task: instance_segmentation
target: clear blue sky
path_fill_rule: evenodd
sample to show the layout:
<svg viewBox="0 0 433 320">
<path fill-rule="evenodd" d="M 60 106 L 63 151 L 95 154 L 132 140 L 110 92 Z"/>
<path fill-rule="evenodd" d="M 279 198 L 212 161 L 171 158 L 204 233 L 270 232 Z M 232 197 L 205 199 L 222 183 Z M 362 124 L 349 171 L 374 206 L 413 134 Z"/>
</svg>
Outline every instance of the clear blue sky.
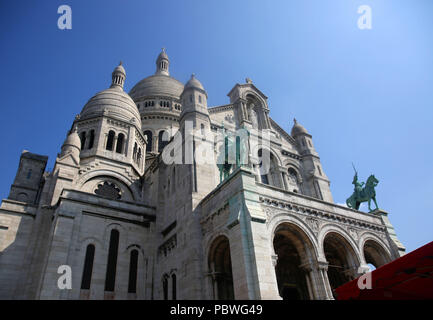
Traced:
<svg viewBox="0 0 433 320">
<path fill-rule="evenodd" d="M 409 251 L 433 240 L 433 176 L 432 167 L 433 143 L 433 0 L 383 0 L 201 1 L 0 1 L 0 60 L 2 64 L 0 80 L 1 109 L 0 126 L 1 169 L 0 196 L 6 198 L 17 169 L 20 154 L 23 149 L 50 156 L 48 168 L 52 168 L 55 157 L 75 116 L 93 94 L 109 86 L 113 69 L 121 59 L 127 71 L 126 90 L 130 90 L 137 81 L 154 73 L 156 57 L 162 47 L 166 47 L 171 61 L 171 75 L 185 83 L 193 71 L 204 85 L 209 95 L 209 106 L 228 103 L 227 94 L 234 84 L 250 77 L 258 88 L 268 96 L 272 118 L 289 131 L 295 116 L 312 134 L 325 171 L 330 179 L 335 202 L 343 204 L 352 191 L 352 160 L 358 169 L 360 179 L 364 180 L 373 172 L 380 181 L 377 191 L 378 205 L 387 211 L 400 239 Z M 58 30 L 57 25 L 57 7 L 66 3 L 72 7 L 72 30 Z M 373 13 L 372 30 L 360 30 L 357 26 L 359 5 L 370 5 Z"/>
</svg>

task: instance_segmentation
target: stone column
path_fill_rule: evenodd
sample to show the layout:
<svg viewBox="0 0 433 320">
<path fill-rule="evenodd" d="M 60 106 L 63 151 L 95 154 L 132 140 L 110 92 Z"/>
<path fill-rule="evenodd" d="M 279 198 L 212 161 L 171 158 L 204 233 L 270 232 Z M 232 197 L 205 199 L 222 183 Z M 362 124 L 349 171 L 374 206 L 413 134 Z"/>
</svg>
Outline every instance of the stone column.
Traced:
<svg viewBox="0 0 433 320">
<path fill-rule="evenodd" d="M 279 167 L 280 175 L 281 173 L 282 186 L 285 190 L 289 190 L 289 184 L 288 179 L 285 168 L 283 167 Z"/>
<path fill-rule="evenodd" d="M 325 299 L 330 300 L 334 300 L 333 294 L 332 292 L 332 288 L 330 284 L 327 272 L 328 270 L 328 262 L 319 262 L 319 264 L 318 268 L 320 272 L 321 277 L 323 280 L 325 290 L 326 296 L 325 294 Z"/>
<path fill-rule="evenodd" d="M 305 263 L 300 265 L 300 268 L 304 271 L 307 285 L 308 290 L 310 299 L 312 300 L 316 300 L 317 298 L 317 296 L 315 290 L 313 281 L 312 277 L 313 279 L 312 271 L 313 273 L 313 268 L 311 263 Z"/>
</svg>

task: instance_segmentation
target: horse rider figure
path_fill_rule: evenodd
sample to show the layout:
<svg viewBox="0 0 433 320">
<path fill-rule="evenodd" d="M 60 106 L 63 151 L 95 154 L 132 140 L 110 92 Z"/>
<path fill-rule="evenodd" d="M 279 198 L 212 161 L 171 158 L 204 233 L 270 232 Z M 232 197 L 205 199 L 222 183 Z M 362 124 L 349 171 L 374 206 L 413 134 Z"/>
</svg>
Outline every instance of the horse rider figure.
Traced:
<svg viewBox="0 0 433 320">
<path fill-rule="evenodd" d="M 364 182 L 359 182 L 358 179 L 357 173 L 356 171 L 352 182 L 352 183 L 354 186 L 354 190 L 355 198 L 357 199 L 361 198 L 361 193 L 363 185 L 364 187 Z"/>
</svg>

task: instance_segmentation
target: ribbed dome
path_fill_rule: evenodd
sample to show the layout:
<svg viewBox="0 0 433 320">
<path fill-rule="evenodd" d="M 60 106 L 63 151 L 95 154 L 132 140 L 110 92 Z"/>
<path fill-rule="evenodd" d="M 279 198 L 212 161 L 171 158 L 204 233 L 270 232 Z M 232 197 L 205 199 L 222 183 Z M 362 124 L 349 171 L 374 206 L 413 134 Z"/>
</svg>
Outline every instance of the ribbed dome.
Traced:
<svg viewBox="0 0 433 320">
<path fill-rule="evenodd" d="M 184 85 L 179 81 L 169 76 L 165 75 L 157 74 L 158 75 L 153 75 L 146 78 L 137 83 L 131 90 L 129 93 L 132 99 L 136 100 L 143 97 L 150 96 L 166 96 L 173 97 L 178 99 L 183 91 Z"/>
<path fill-rule="evenodd" d="M 300 124 L 294 118 L 294 124 L 292 128 L 291 133 L 292 136 L 296 136 L 300 134 L 308 134 L 307 130 Z"/>
<path fill-rule="evenodd" d="M 84 119 L 104 115 L 102 114 L 110 115 L 124 121 L 130 122 L 133 118 L 137 127 L 141 127 L 141 120 L 139 112 L 136 105 L 129 95 L 119 88 L 109 88 L 98 93 L 89 100 L 84 107 L 80 115 L 80 119 Z"/>
<path fill-rule="evenodd" d="M 196 88 L 204 91 L 204 88 L 200 81 L 196 78 L 194 74 L 192 74 L 190 79 L 187 83 L 186 82 L 185 89 L 190 88 Z"/>
</svg>

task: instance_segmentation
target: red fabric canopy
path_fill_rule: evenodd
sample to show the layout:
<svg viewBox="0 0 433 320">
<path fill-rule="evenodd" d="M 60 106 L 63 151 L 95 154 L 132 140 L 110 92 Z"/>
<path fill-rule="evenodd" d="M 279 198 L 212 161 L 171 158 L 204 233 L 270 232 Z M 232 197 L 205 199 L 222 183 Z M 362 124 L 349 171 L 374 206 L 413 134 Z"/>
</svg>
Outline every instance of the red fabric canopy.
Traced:
<svg viewBox="0 0 433 320">
<path fill-rule="evenodd" d="M 372 281 L 371 282 L 371 289 L 359 289 L 358 284 L 358 278 L 347 283 L 335 289 L 337 300 L 376 300 L 421 299 L 433 299 L 433 241 L 371 272 Z"/>
</svg>

